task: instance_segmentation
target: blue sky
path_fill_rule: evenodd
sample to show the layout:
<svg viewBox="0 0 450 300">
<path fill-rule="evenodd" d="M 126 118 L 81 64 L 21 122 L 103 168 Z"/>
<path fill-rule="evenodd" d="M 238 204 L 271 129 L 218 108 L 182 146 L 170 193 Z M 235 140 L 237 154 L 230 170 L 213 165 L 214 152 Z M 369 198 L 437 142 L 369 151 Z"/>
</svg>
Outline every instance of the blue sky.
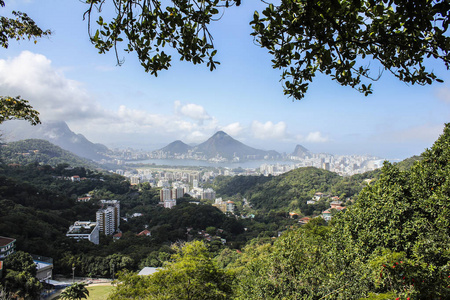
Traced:
<svg viewBox="0 0 450 300">
<path fill-rule="evenodd" d="M 145 73 L 133 54 L 119 53 L 125 60 L 124 66 L 116 66 L 114 52 L 101 56 L 89 41 L 86 22 L 81 19 L 87 5 L 75 0 L 10 0 L 2 10 L 2 16 L 13 10 L 26 11 L 42 28 L 52 30 L 52 36 L 38 40 L 37 44 L 27 41 L 11 41 L 9 48 L 0 50 L 0 90 L 2 94 L 21 95 L 40 111 L 42 120 L 65 120 L 74 132 L 83 134 L 92 141 L 102 143 L 110 147 L 132 147 L 142 149 L 157 149 L 177 139 L 190 143 L 201 143 L 218 130 L 223 130 L 240 141 L 257 148 L 292 152 L 298 143 L 315 152 L 326 152 L 336 154 L 371 154 L 390 159 L 408 157 L 420 153 L 437 139 L 450 115 L 450 75 L 444 67 L 432 61 L 428 64 L 445 83 L 428 86 L 409 86 L 400 82 L 386 72 L 380 81 L 374 83 L 374 94 L 366 98 L 351 88 L 339 86 L 328 77 L 319 75 L 311 86 L 306 98 L 295 102 L 283 95 L 280 79 L 281 71 L 272 69 L 269 54 L 254 44 L 249 24 L 254 10 L 261 10 L 265 5 L 257 1 L 244 1 L 243 5 L 227 10 L 222 19 L 211 28 L 221 65 L 213 73 L 205 66 L 195 66 L 174 58 L 171 69 L 159 73 L 157 78 Z"/>
</svg>

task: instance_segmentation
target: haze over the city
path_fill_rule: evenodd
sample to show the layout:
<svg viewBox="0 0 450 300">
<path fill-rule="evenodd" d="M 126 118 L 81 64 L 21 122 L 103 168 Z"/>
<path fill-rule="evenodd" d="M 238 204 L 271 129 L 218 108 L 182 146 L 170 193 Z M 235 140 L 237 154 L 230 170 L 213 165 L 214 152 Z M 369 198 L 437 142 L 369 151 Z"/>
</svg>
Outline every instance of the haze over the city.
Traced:
<svg viewBox="0 0 450 300">
<path fill-rule="evenodd" d="M 83 14 L 88 7 L 79 1 L 17 0 L 7 2 L 6 11 L 19 10 L 27 13 L 44 29 L 50 29 L 53 35 L 36 41 L 11 41 L 8 49 L 0 49 L 0 90 L 2 95 L 21 96 L 29 101 L 41 114 L 41 121 L 64 120 L 74 132 L 83 134 L 91 141 L 113 147 L 131 147 L 149 149 L 158 149 L 175 140 L 181 140 L 186 143 L 201 143 L 217 131 L 222 130 L 245 144 L 262 149 L 292 152 L 296 144 L 300 144 L 314 152 L 325 152 L 337 154 L 371 154 L 386 158 L 405 158 L 420 153 L 437 139 L 450 113 L 450 76 L 443 66 L 430 62 L 430 66 L 445 83 L 428 86 L 409 86 L 400 82 L 386 71 L 378 82 L 374 82 L 374 94 L 367 97 L 348 87 L 342 87 L 328 77 L 318 76 L 311 85 L 304 100 L 295 102 L 283 95 L 280 79 L 281 70 L 272 70 L 269 53 L 254 44 L 249 24 L 254 10 L 261 10 L 265 5 L 257 1 L 245 1 L 240 7 L 227 9 L 222 19 L 211 27 L 215 46 L 218 50 L 217 58 L 221 63 L 213 73 L 205 66 L 196 66 L 179 60 L 177 55 L 173 56 L 172 69 L 160 72 L 157 78 L 144 72 L 134 53 L 128 54 L 120 50 L 126 45 L 119 45 L 119 58 L 126 61 L 121 67 L 117 66 L 114 52 L 101 56 L 90 42 Z"/>
</svg>

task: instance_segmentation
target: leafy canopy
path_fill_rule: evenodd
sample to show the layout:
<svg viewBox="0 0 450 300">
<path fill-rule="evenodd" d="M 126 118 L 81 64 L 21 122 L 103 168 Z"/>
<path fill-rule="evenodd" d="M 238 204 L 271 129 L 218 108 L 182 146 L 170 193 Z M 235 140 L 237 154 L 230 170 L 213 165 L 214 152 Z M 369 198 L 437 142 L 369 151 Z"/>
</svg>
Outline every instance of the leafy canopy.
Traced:
<svg viewBox="0 0 450 300">
<path fill-rule="evenodd" d="M 383 70 L 387 70 L 400 80 L 407 83 L 425 85 L 439 80 L 434 73 L 427 70 L 424 63 L 425 58 L 432 58 L 442 61 L 448 69 L 450 58 L 449 48 L 450 38 L 446 33 L 448 28 L 450 3 L 445 0 L 430 1 L 414 0 L 342 0 L 326 1 L 308 0 L 304 1 L 294 0 L 282 0 L 279 6 L 269 5 L 263 12 L 263 17 L 255 13 L 252 23 L 257 42 L 274 56 L 273 67 L 283 69 L 282 78 L 285 82 L 285 93 L 297 99 L 302 99 L 317 71 L 328 75 L 342 85 L 348 85 L 367 95 L 372 93 L 371 85 L 364 85 L 362 78 L 377 80 L 382 74 L 371 74 L 370 61 L 377 61 Z"/>
<path fill-rule="evenodd" d="M 12 13 L 15 18 L 11 18 L 0 16 L 0 45 L 4 48 L 8 48 L 8 40 L 11 39 L 19 40 L 24 39 L 35 39 L 36 44 L 36 38 L 49 35 L 52 33 L 48 30 L 43 30 L 36 25 L 36 24 L 26 13 L 13 11 Z M 5 5 L 4 1 L 0 0 L 0 6 L 4 7 Z"/>
<path fill-rule="evenodd" d="M 256 43 L 265 48 L 273 55 L 273 67 L 281 69 L 285 87 L 284 92 L 295 99 L 302 99 L 317 72 L 328 75 L 343 86 L 350 86 L 367 95 L 373 92 L 371 85 L 363 83 L 363 79 L 377 80 L 384 69 L 390 72 L 400 80 L 407 83 L 425 85 L 440 80 L 425 67 L 425 59 L 432 58 L 441 61 L 448 69 L 450 60 L 448 31 L 450 2 L 443 0 L 428 1 L 418 0 L 336 0 L 332 1 L 302 0 L 281 0 L 278 5 L 268 4 L 261 17 L 256 11 L 251 22 Z M 214 49 L 213 38 L 207 27 L 214 21 L 220 20 L 220 9 L 234 4 L 239 5 L 241 0 L 194 0 L 190 1 L 170 0 L 164 9 L 162 2 L 155 0 L 84 0 L 90 6 L 84 15 L 88 18 L 88 27 L 91 34 L 91 19 L 95 13 L 99 12 L 95 33 L 91 35 L 91 40 L 102 54 L 114 48 L 118 63 L 122 63 L 118 56 L 117 46 L 125 40 L 125 52 L 136 51 L 144 70 L 156 76 L 158 71 L 170 68 L 172 56 L 163 51 L 166 47 L 175 49 L 181 59 L 197 64 L 206 63 L 212 72 L 219 63 L 214 57 L 218 51 Z M 101 11 L 108 3 L 115 9 L 114 17 L 109 21 L 104 20 Z M 371 75 L 370 61 L 377 61 L 382 70 Z"/>
<path fill-rule="evenodd" d="M 182 60 L 191 61 L 194 65 L 206 62 L 211 71 L 216 68 L 217 61 L 213 59 L 217 52 L 214 48 L 212 36 L 209 31 L 208 26 L 219 13 L 218 7 L 227 7 L 234 4 L 239 5 L 241 0 L 210 0 L 202 1 L 196 0 L 190 1 L 172 0 L 172 6 L 164 7 L 160 0 L 85 0 L 89 7 L 84 15 L 88 20 L 88 28 L 92 43 L 99 49 L 99 53 L 104 53 L 114 48 L 118 64 L 122 63 L 118 56 L 117 45 L 127 39 L 125 51 L 130 52 L 135 51 L 145 71 L 157 76 L 158 71 L 168 69 L 171 65 L 172 57 L 163 51 L 166 45 L 176 50 Z M 116 15 L 111 21 L 105 21 L 100 14 L 96 22 L 99 28 L 91 36 L 91 18 L 95 11 L 99 12 L 108 4 L 112 4 L 115 9 Z"/>
<path fill-rule="evenodd" d="M 74 283 L 68 287 L 61 293 L 60 297 L 61 299 L 70 300 L 80 300 L 84 298 L 86 299 L 89 295 L 89 292 L 87 288 L 86 289 L 86 284 L 82 283 Z"/>
<path fill-rule="evenodd" d="M 15 119 L 25 120 L 29 122 L 33 125 L 41 124 L 39 117 L 39 112 L 33 109 L 31 105 L 29 105 L 27 100 L 21 99 L 21 96 L 14 97 L 4 96 L 0 96 L 0 123 L 3 123 L 5 121 Z"/>
<path fill-rule="evenodd" d="M 36 44 L 36 38 L 46 36 L 52 33 L 48 30 L 45 31 L 38 27 L 32 19 L 25 13 L 13 11 L 12 13 L 16 18 L 9 18 L 4 16 L 0 16 L 0 46 L 4 48 L 8 48 L 10 38 L 11 39 L 17 40 L 26 39 L 30 40 L 33 39 Z M 7 96 L 0 96 L 0 124 L 7 120 L 16 119 L 20 119 L 28 121 L 33 125 L 36 125 L 40 123 L 39 117 L 39 113 L 30 106 L 27 100 L 22 99 L 18 96 L 14 98 Z M 4 8 L 5 4 L 4 1 L 0 0 L 0 6 Z"/>
</svg>

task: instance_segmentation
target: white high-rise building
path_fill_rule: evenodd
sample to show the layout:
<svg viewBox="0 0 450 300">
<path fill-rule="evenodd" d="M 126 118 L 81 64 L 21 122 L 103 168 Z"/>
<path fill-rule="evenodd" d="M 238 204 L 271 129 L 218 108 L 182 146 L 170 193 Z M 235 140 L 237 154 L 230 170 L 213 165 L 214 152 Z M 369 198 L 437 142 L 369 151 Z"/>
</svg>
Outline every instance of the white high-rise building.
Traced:
<svg viewBox="0 0 450 300">
<path fill-rule="evenodd" d="M 160 201 L 163 202 L 166 200 L 170 200 L 174 197 L 172 197 L 172 193 L 170 189 L 164 188 L 160 190 Z"/>
<path fill-rule="evenodd" d="M 183 197 L 184 195 L 184 188 L 182 187 L 174 187 L 172 190 L 172 198 L 174 199 L 178 199 Z"/>
<path fill-rule="evenodd" d="M 119 229 L 120 221 L 120 201 L 116 200 L 101 200 L 100 202 L 103 208 L 96 212 L 96 220 L 98 224 L 100 232 L 102 232 L 106 235 L 111 235 L 115 233 Z"/>
</svg>

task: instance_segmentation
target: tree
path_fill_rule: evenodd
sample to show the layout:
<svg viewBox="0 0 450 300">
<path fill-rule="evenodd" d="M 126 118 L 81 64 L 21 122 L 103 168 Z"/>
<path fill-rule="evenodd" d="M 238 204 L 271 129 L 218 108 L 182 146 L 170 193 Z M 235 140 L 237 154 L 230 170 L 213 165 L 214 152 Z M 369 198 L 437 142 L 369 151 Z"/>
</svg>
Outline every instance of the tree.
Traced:
<svg viewBox="0 0 450 300">
<path fill-rule="evenodd" d="M 45 31 L 38 27 L 34 21 L 25 13 L 13 11 L 12 13 L 16 18 L 9 18 L 4 16 L 0 16 L 0 45 L 4 48 L 8 48 L 8 44 L 11 39 L 17 40 L 24 39 L 34 39 L 35 44 L 37 42 L 36 38 L 49 35 L 52 33 L 48 30 Z M 22 119 L 28 121 L 33 125 L 36 125 L 40 123 L 39 117 L 39 113 L 30 106 L 27 100 L 21 99 L 20 96 L 14 97 L 4 96 L 0 96 L 0 124 L 7 120 L 16 119 Z M 5 5 L 4 1 L 0 0 L 0 6 L 4 7 Z"/>
<path fill-rule="evenodd" d="M 28 103 L 28 101 L 23 99 L 19 96 L 15 97 L 15 98 L 7 96 L 0 96 L 0 124 L 7 120 L 16 119 L 20 119 L 28 121 L 33 125 L 36 125 L 40 123 L 39 112 L 33 109 Z"/>
<path fill-rule="evenodd" d="M 86 284 L 82 283 L 74 283 L 68 287 L 61 293 L 60 297 L 61 299 L 70 300 L 80 300 L 89 296 L 89 292 L 87 288 L 86 289 Z"/>
<path fill-rule="evenodd" d="M 331 235 L 336 238 L 333 242 L 337 252 L 342 254 L 345 260 L 351 261 L 355 258 L 363 259 L 372 273 L 373 285 L 372 291 L 379 293 L 393 293 L 406 297 L 414 296 L 414 299 L 445 299 L 450 297 L 450 250 L 450 151 L 448 146 L 450 142 L 450 124 L 446 124 L 443 133 L 431 148 L 423 152 L 421 161 L 416 161 L 410 170 L 400 171 L 397 166 L 385 163 L 378 180 L 364 189 L 360 194 L 357 201 L 343 214 L 336 215 Z"/>
<path fill-rule="evenodd" d="M 382 74 L 370 74 L 370 59 L 378 62 L 384 70 L 391 72 L 397 78 L 407 83 L 425 85 L 439 80 L 434 73 L 426 70 L 423 59 L 430 57 L 442 61 L 448 69 L 450 65 L 450 50 L 448 46 L 450 39 L 446 34 L 449 23 L 450 2 L 443 0 L 430 1 L 414 0 L 361 0 L 355 1 L 345 0 L 323 1 L 308 0 L 304 1 L 282 0 L 279 6 L 269 5 L 263 12 L 263 18 L 255 13 L 252 23 L 257 42 L 274 56 L 273 67 L 283 69 L 282 79 L 285 80 L 285 93 L 297 99 L 302 99 L 317 71 L 328 75 L 342 85 L 348 85 L 367 95 L 372 93 L 371 85 L 364 85 L 362 78 L 377 80 Z"/>
<path fill-rule="evenodd" d="M 116 289 L 111 294 L 109 299 L 184 299 L 188 300 L 201 299 L 229 299 L 231 295 L 231 275 L 218 267 L 216 263 L 212 258 L 205 243 L 198 241 L 194 241 L 177 247 L 176 248 L 177 253 L 172 256 L 171 261 L 165 264 L 163 268 L 151 275 L 147 276 L 140 276 L 124 272 L 120 273 Z"/>
<path fill-rule="evenodd" d="M 2 16 L 0 16 L 0 45 L 4 48 L 8 48 L 8 41 L 11 39 L 17 40 L 24 39 L 34 39 L 36 44 L 36 38 L 49 35 L 52 33 L 48 30 L 44 31 L 36 25 L 36 24 L 26 13 L 13 11 L 12 13 L 15 17 L 14 19 Z M 4 7 L 5 5 L 4 0 L 0 0 L 0 6 Z"/>
<path fill-rule="evenodd" d="M 370 84 L 366 85 L 361 79 L 377 80 L 382 74 L 370 74 L 370 60 L 377 61 L 383 70 L 389 71 L 401 81 L 412 84 L 430 84 L 434 81 L 440 81 L 433 72 L 427 70 L 424 63 L 425 59 L 432 58 L 442 62 L 448 69 L 450 61 L 448 28 L 450 4 L 447 0 L 336 0 L 332 1 L 302 0 L 282 0 L 278 7 L 270 3 L 261 16 L 256 12 L 251 23 L 256 42 L 273 56 L 273 67 L 283 69 L 282 78 L 285 82 L 284 93 L 296 99 L 302 99 L 317 71 L 329 75 L 341 85 L 350 86 L 367 95 L 373 92 Z M 216 0 L 170 1 L 172 5 L 163 8 L 159 0 L 85 0 L 89 7 L 85 14 L 88 20 L 88 30 L 91 35 L 91 19 L 96 11 L 100 12 L 108 3 L 116 9 L 116 16 L 110 20 L 104 20 L 100 13 L 96 22 L 98 27 L 90 38 L 100 54 L 115 49 L 118 64 L 124 62 L 118 58 L 118 45 L 125 41 L 125 52 L 136 51 L 139 59 L 146 72 L 153 74 L 169 68 L 173 57 L 163 49 L 174 48 L 181 59 L 198 64 L 205 62 L 212 72 L 219 63 L 213 59 L 217 52 L 214 48 L 213 38 L 208 29 L 211 22 L 219 20 L 220 8 L 240 4 L 240 0 Z"/>
<path fill-rule="evenodd" d="M 36 273 L 37 271 L 36 266 L 30 254 L 20 251 L 18 251 L 7 257 L 4 262 L 4 268 L 6 271 L 2 280 L 2 284 L 5 290 L 4 292 L 26 299 L 35 299 L 39 296 L 42 289 L 42 285 L 36 277 Z"/>
</svg>

